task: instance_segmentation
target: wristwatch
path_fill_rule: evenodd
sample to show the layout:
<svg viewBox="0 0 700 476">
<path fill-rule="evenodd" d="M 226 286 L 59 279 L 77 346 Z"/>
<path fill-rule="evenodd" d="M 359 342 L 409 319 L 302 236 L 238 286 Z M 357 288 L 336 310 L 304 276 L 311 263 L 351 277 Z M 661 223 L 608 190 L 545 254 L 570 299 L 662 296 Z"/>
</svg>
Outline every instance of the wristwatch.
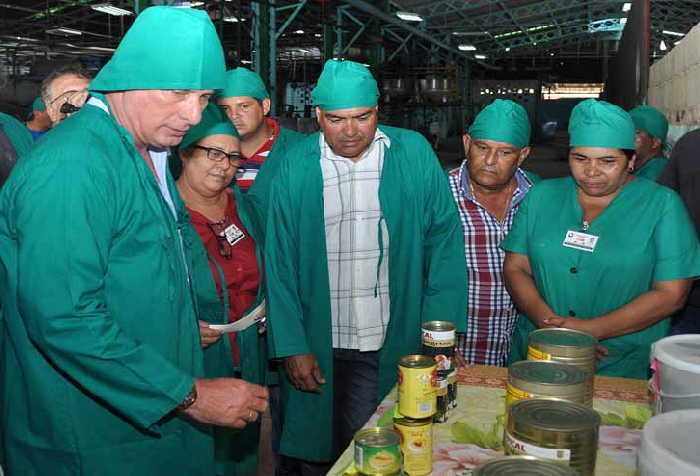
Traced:
<svg viewBox="0 0 700 476">
<path fill-rule="evenodd" d="M 177 408 L 180 412 L 185 410 L 194 404 L 197 398 L 197 394 L 196 385 L 193 386 L 189 393 L 185 397 L 182 402 L 178 406 Z"/>
</svg>

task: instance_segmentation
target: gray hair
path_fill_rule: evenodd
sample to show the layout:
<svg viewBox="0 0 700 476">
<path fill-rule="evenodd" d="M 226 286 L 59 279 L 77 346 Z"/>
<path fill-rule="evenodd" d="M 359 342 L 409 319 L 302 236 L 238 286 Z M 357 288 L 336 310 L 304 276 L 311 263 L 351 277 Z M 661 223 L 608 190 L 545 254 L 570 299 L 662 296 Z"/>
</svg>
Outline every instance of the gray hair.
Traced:
<svg viewBox="0 0 700 476">
<path fill-rule="evenodd" d="M 51 98 L 49 89 L 52 83 L 57 79 L 64 76 L 75 76 L 87 79 L 91 79 L 90 74 L 78 63 L 66 64 L 55 69 L 42 81 L 40 91 L 42 99 L 46 105 L 48 107 L 55 98 Z"/>
</svg>

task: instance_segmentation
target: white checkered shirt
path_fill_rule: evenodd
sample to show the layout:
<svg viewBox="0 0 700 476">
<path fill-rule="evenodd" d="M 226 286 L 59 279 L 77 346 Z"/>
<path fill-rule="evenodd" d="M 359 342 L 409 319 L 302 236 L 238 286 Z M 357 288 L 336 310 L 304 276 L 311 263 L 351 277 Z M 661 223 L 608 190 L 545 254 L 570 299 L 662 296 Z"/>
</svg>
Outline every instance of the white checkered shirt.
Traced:
<svg viewBox="0 0 700 476">
<path fill-rule="evenodd" d="M 505 286 L 503 275 L 503 263 L 506 253 L 498 246 L 512 226 L 513 220 L 521 202 L 533 184 L 522 170 L 518 169 L 515 175 L 517 186 L 513 193 L 510 207 L 501 223 L 474 198 L 469 187 L 466 160 L 460 167 L 449 172 L 449 182 L 459 213 L 464 233 L 464 238 L 468 283 L 467 332 L 457 334 L 457 348 L 468 363 L 502 366 L 506 365 L 510 355 L 510 347 L 518 312 Z"/>
<path fill-rule="evenodd" d="M 376 351 L 383 345 L 390 314 L 388 271 L 389 239 L 387 228 L 381 213 L 378 193 L 383 163 L 385 146 L 390 148 L 390 139 L 378 129 L 374 138 L 364 156 L 357 162 L 336 155 L 327 144 L 322 133 L 320 138 L 325 227 L 331 303 L 333 347 L 366 351 Z M 379 234 L 381 228 L 383 251 L 380 264 Z"/>
</svg>

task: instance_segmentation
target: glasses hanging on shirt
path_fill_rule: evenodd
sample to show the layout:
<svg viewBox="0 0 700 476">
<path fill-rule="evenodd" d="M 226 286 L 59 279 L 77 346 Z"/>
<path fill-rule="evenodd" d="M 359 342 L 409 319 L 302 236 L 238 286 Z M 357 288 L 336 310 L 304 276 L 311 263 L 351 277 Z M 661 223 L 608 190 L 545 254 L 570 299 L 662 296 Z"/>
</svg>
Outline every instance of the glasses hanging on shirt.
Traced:
<svg viewBox="0 0 700 476">
<path fill-rule="evenodd" d="M 232 248 L 225 236 L 225 231 L 229 224 L 225 216 L 221 221 L 214 223 L 207 223 L 207 225 L 216 238 L 218 250 L 220 255 L 225 259 L 230 260 L 232 257 Z"/>
</svg>

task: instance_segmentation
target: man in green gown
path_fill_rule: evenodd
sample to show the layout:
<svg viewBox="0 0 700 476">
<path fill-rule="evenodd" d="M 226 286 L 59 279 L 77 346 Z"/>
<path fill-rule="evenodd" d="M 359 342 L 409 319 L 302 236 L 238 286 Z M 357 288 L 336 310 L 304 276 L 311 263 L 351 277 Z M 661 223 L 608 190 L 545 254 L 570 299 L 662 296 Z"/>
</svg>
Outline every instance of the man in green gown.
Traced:
<svg viewBox="0 0 700 476">
<path fill-rule="evenodd" d="M 636 128 L 635 144 L 636 156 L 634 171 L 635 175 L 654 181 L 659 177 L 667 164 L 667 160 L 663 155 L 663 148 L 669 127 L 667 119 L 661 111 L 650 106 L 640 105 L 629 111 Z"/>
<path fill-rule="evenodd" d="M 420 350 L 421 322 L 435 320 L 452 321 L 464 326 L 467 291 L 463 239 L 457 211 L 445 175 L 428 142 L 416 132 L 377 124 L 378 85 L 367 68 L 355 62 L 329 60 L 326 64 L 312 95 L 322 132 L 308 136 L 285 154 L 272 188 L 266 232 L 265 258 L 267 275 L 270 343 L 273 356 L 283 359 L 286 375 L 282 383 L 285 418 L 280 453 L 303 461 L 301 474 L 324 474 L 329 466 L 310 462 L 331 462 L 349 442 L 354 431 L 361 427 L 396 381 L 398 359 Z"/>
<path fill-rule="evenodd" d="M 266 408 L 267 390 L 234 378 L 205 379 L 193 286 L 191 241 L 182 238 L 189 219 L 166 167 L 167 147 L 177 145 L 189 128 L 197 124 L 210 97 L 224 85 L 224 55 L 213 25 L 204 12 L 152 6 L 137 18 L 115 53 L 91 84 L 93 98 L 78 112 L 56 126 L 17 166 L 0 193 L 0 286 L 3 312 L 0 316 L 0 422 L 5 470 L 13 476 L 70 476 L 86 475 L 213 476 L 214 456 L 211 424 L 242 428 Z"/>
</svg>

